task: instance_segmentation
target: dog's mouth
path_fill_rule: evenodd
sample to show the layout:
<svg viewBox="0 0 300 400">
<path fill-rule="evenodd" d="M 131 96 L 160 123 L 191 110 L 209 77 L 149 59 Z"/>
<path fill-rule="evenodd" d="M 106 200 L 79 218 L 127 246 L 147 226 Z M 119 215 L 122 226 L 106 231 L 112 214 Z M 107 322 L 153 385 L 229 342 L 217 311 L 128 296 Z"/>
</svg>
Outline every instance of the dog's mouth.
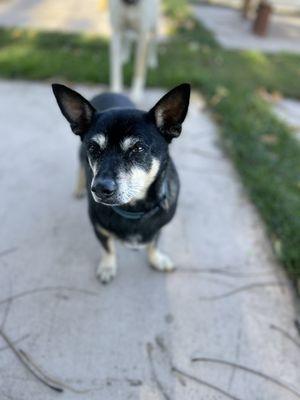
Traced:
<svg viewBox="0 0 300 400">
<path fill-rule="evenodd" d="M 91 192 L 94 200 L 97 203 L 108 206 L 121 206 L 126 204 L 126 203 L 118 201 L 114 196 L 110 196 L 100 197 L 95 194 L 96 193 Z"/>
</svg>

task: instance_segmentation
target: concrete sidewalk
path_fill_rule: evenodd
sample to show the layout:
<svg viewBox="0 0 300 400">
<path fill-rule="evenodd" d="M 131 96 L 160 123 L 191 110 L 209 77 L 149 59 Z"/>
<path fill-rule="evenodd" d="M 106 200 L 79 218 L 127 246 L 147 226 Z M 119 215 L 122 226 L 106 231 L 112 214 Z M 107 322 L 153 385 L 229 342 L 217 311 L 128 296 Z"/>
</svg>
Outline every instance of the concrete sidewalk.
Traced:
<svg viewBox="0 0 300 400">
<path fill-rule="evenodd" d="M 107 10 L 104 6 L 106 2 L 98 0 L 63 0 L 65 1 L 57 0 L 8 0 L 0 2 L 0 26 L 15 27 L 13 26 L 48 30 L 71 31 L 82 31 L 90 33 L 95 33 L 108 36 L 110 32 L 109 16 Z"/>
<path fill-rule="evenodd" d="M 253 21 L 243 20 L 240 10 L 204 5 L 194 6 L 194 11 L 195 15 L 207 28 L 213 32 L 216 38 L 223 47 L 231 49 L 254 50 L 273 53 L 280 52 L 285 52 L 300 53 L 300 19 L 298 15 L 283 15 L 273 14 L 271 18 L 268 34 L 264 37 L 260 37 L 252 33 L 252 27 Z"/>
<path fill-rule="evenodd" d="M 277 114 L 279 118 L 283 119 L 283 121 L 289 125 L 298 140 L 300 140 L 300 102 L 299 100 L 283 98 L 278 101 L 274 103 L 274 110 L 276 114 Z"/>
<path fill-rule="evenodd" d="M 178 271 L 168 275 L 155 272 L 147 266 L 145 254 L 119 248 L 119 273 L 109 286 L 101 286 L 95 278 L 95 269 L 100 257 L 100 249 L 88 221 L 85 201 L 75 201 L 71 195 L 75 181 L 77 141 L 59 112 L 48 84 L 0 81 L 0 113 L 2 133 L 0 167 L 1 188 L 0 275 L 0 324 L 5 322 L 4 330 L 44 371 L 68 385 L 63 394 L 58 394 L 45 387 L 26 371 L 10 349 L 3 350 L 4 342 L 0 342 L 0 399 L 27 400 L 37 399 L 138 400 L 211 400 L 222 399 L 226 396 L 170 369 L 171 364 L 184 372 L 216 386 L 242 400 L 294 400 L 296 395 L 272 382 L 228 366 L 204 363 L 191 363 L 191 357 L 210 357 L 233 362 L 255 369 L 282 381 L 300 393 L 300 347 L 294 323 L 296 312 L 292 290 L 279 265 L 275 263 L 261 223 L 247 197 L 230 163 L 219 149 L 217 128 L 199 102 L 193 101 L 181 138 L 174 142 L 172 150 L 183 183 L 177 218 L 165 229 L 160 246 L 172 254 L 177 263 Z M 149 107 L 160 97 L 161 91 L 148 91 L 144 106 Z M 97 88 L 79 87 L 80 91 L 89 98 Z M 13 295 L 19 296 L 10 303 L 4 300 Z M 288 333 L 296 342 L 287 337 L 281 330 Z"/>
</svg>

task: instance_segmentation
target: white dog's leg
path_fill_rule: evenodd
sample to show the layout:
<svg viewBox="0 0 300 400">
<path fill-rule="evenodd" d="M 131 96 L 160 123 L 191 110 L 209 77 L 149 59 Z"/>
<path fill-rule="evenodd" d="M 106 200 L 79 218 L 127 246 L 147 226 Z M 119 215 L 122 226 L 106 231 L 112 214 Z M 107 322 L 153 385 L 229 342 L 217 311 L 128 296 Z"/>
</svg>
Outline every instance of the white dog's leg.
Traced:
<svg viewBox="0 0 300 400">
<path fill-rule="evenodd" d="M 157 249 L 156 244 L 156 242 L 152 242 L 152 243 L 148 245 L 147 250 L 148 254 L 148 258 L 150 266 L 159 271 L 164 272 L 171 272 L 175 270 L 174 264 L 173 263 L 171 259 L 166 255 Z"/>
<path fill-rule="evenodd" d="M 110 80 L 111 90 L 114 92 L 122 92 L 123 87 L 122 66 L 122 58 L 121 33 L 118 31 L 113 33 L 112 38 L 110 44 Z"/>
<path fill-rule="evenodd" d="M 148 44 L 149 38 L 147 32 L 141 32 L 137 44 L 135 64 L 132 91 L 132 97 L 134 101 L 139 101 L 141 98 L 145 84 L 146 74 L 147 56 Z"/>
<path fill-rule="evenodd" d="M 158 64 L 157 50 L 157 46 L 156 39 L 154 38 L 152 38 L 149 43 L 148 62 L 148 64 L 149 68 L 153 69 L 157 68 Z"/>
<path fill-rule="evenodd" d="M 131 52 L 131 48 L 132 40 L 129 35 L 125 33 L 123 37 L 122 44 L 122 64 L 125 64 L 129 62 Z"/>
</svg>

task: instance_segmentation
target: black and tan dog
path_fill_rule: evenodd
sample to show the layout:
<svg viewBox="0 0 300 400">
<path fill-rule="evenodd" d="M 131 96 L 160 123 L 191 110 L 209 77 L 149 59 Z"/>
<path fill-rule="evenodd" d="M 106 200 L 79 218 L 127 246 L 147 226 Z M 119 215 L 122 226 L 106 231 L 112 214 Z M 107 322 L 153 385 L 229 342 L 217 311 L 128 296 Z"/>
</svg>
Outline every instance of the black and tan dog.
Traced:
<svg viewBox="0 0 300 400">
<path fill-rule="evenodd" d="M 138 110 L 128 98 L 122 95 L 109 93 L 98 95 L 89 102 L 78 93 L 62 85 L 54 84 L 53 89 L 58 104 L 63 114 L 70 124 L 73 132 L 81 138 L 82 143 L 80 151 L 81 167 L 78 191 L 82 192 L 82 186 L 87 187 L 90 219 L 97 237 L 105 250 L 96 274 L 103 283 L 109 282 L 115 275 L 117 270 L 114 238 L 134 246 L 147 245 L 150 266 L 160 271 L 172 271 L 174 267 L 173 262 L 156 248 L 159 232 L 173 217 L 176 209 L 179 190 L 179 179 L 168 148 L 171 141 L 180 135 L 183 122 L 186 116 L 189 104 L 190 88 L 189 84 L 182 84 L 169 92 L 148 112 Z"/>
</svg>

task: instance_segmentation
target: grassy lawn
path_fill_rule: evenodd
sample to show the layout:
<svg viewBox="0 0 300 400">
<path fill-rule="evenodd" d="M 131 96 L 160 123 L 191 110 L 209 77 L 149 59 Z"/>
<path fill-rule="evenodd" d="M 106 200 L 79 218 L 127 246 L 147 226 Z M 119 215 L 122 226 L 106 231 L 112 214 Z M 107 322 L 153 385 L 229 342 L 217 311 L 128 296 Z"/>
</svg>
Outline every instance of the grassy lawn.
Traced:
<svg viewBox="0 0 300 400">
<path fill-rule="evenodd" d="M 273 115 L 269 106 L 259 94 L 261 88 L 271 91 L 278 91 L 289 97 L 300 98 L 300 56 L 289 54 L 270 55 L 257 52 L 224 50 L 215 41 L 212 35 L 199 24 L 191 19 L 185 19 L 184 25 L 179 23 L 174 34 L 167 43 L 160 44 L 160 69 L 150 72 L 148 81 L 150 85 L 169 87 L 174 86 L 181 82 L 188 81 L 204 94 L 219 124 L 224 146 L 234 162 L 249 193 L 264 220 L 276 253 L 292 278 L 300 278 L 300 145 L 294 137 L 293 132 Z M 43 79 L 98 83 L 108 83 L 108 43 L 100 38 L 75 34 L 48 33 L 16 29 L 0 29 L 0 76 L 10 78 Z M 126 69 L 126 80 L 129 82 L 133 66 L 129 65 Z"/>
</svg>

